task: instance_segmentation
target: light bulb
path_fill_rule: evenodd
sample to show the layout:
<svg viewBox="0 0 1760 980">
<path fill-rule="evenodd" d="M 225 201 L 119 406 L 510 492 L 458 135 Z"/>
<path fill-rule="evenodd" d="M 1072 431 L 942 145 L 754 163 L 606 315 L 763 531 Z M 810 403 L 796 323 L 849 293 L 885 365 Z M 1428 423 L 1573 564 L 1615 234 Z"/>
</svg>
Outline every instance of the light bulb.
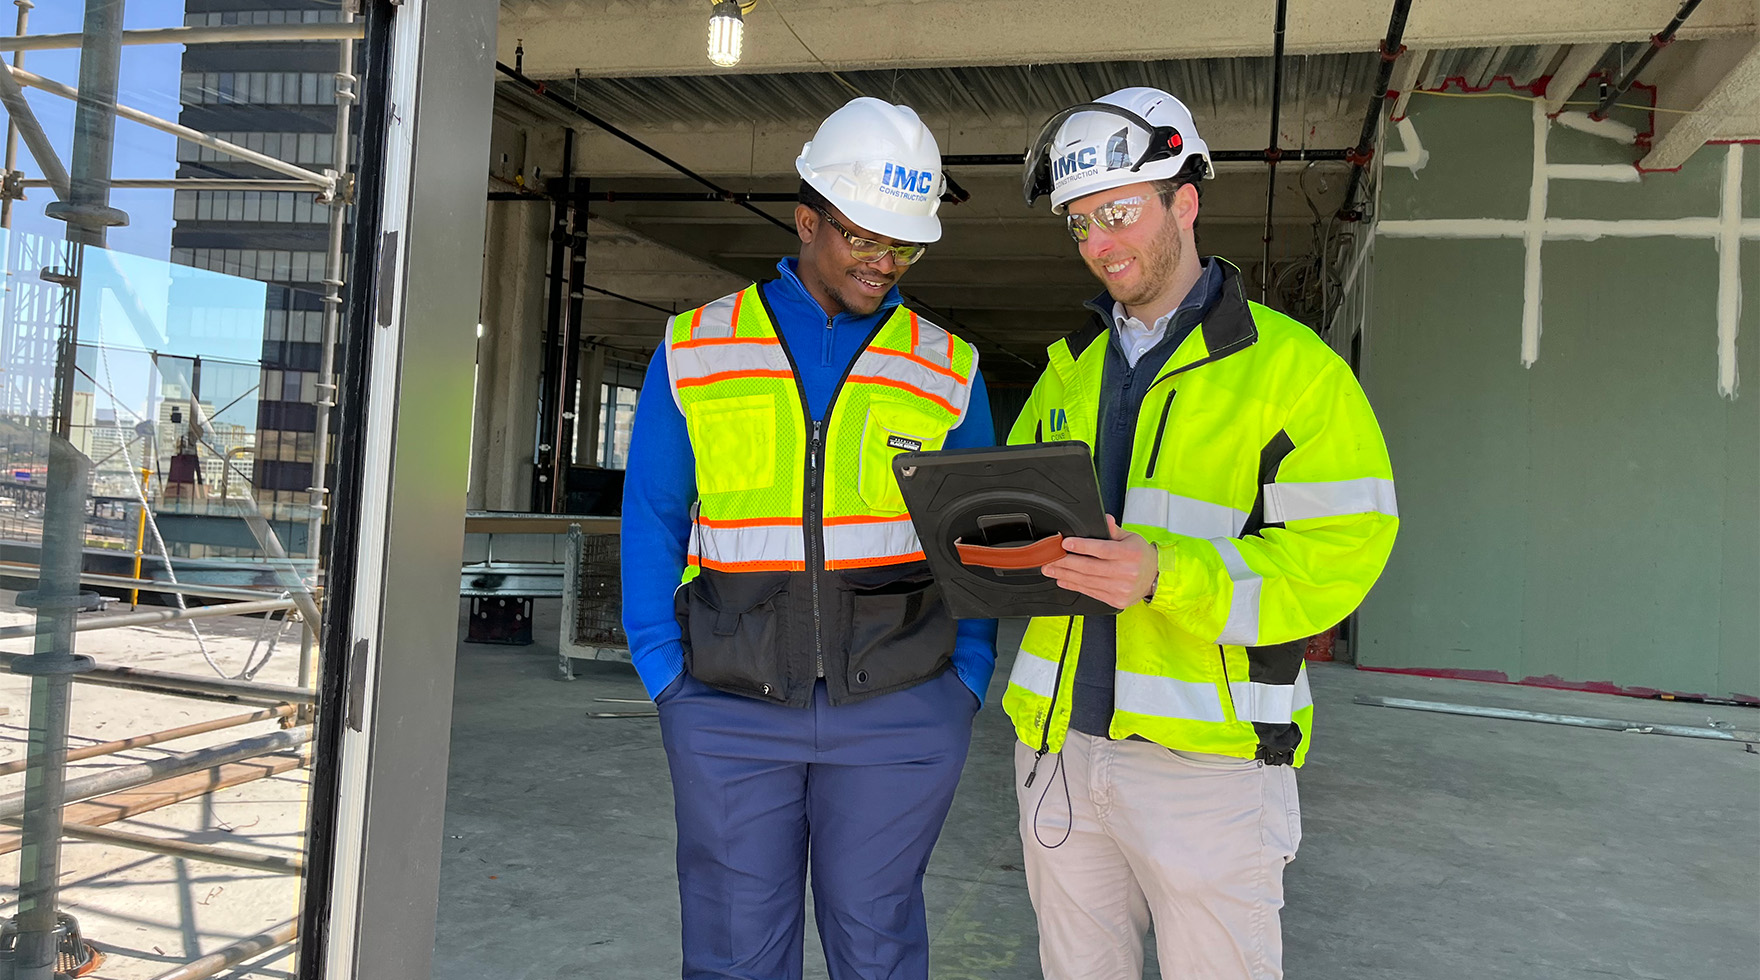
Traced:
<svg viewBox="0 0 1760 980">
<path fill-rule="evenodd" d="M 743 17 L 737 0 L 721 0 L 713 4 L 709 25 L 708 44 L 708 55 L 711 62 L 720 67 L 733 67 L 741 61 L 743 38 Z"/>
</svg>

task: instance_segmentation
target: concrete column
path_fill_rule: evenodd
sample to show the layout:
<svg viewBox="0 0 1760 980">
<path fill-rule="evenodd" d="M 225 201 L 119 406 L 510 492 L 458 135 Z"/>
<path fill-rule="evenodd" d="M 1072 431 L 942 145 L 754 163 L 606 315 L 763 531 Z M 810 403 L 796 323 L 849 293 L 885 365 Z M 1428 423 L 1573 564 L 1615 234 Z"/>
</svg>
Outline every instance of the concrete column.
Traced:
<svg viewBox="0 0 1760 980">
<path fill-rule="evenodd" d="M 605 350 L 592 346 L 586 346 L 581 350 L 579 373 L 581 393 L 577 426 L 580 450 L 576 457 L 576 465 L 600 465 L 595 450 L 599 431 L 602 425 L 600 391 L 605 371 Z"/>
<path fill-rule="evenodd" d="M 531 485 L 544 312 L 544 286 L 550 206 L 546 201 L 502 201 L 491 203 L 485 236 L 482 334 L 478 342 L 478 364 L 470 481 L 466 505 L 472 509 L 528 511 Z"/>
</svg>

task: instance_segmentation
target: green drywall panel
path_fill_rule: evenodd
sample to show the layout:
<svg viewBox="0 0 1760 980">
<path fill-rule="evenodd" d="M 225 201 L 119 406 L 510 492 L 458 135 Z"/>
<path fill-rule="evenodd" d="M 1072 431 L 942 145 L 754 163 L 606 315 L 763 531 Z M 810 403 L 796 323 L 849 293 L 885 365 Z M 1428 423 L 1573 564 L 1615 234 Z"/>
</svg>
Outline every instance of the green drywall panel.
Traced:
<svg viewBox="0 0 1760 980">
<path fill-rule="evenodd" d="M 1523 245 L 1514 241 L 1435 241 L 1382 239 L 1376 243 L 1372 319 L 1366 342 L 1365 385 L 1388 441 L 1400 503 L 1401 527 L 1390 564 L 1362 609 L 1357 657 L 1363 665 L 1513 671 L 1519 667 L 1528 457 L 1527 399 L 1530 379 L 1519 363 Z"/>
<path fill-rule="evenodd" d="M 1722 626 L 1719 693 L 1733 693 L 1760 698 L 1760 242 L 1748 241 L 1743 249 L 1741 278 L 1744 298 L 1737 349 L 1739 374 L 1744 383 L 1737 398 L 1725 401 L 1727 415 L 1727 491 L 1724 510 Z M 1760 163 L 1751 153 L 1747 164 Z"/>
<path fill-rule="evenodd" d="M 1727 409 L 1715 390 L 1717 255 L 1712 242 L 1653 238 L 1548 243 L 1544 252 L 1543 327 L 1539 360 L 1531 370 L 1530 488 L 1524 533 L 1527 549 L 1522 675 L 1708 693 L 1718 687 Z"/>
<path fill-rule="evenodd" d="M 1716 217 L 1720 213 L 1724 167 L 1727 151 L 1723 146 L 1707 146 L 1696 152 L 1678 172 L 1644 174 L 1640 182 L 1632 183 L 1553 179 L 1549 181 L 1547 211 L 1549 217 L 1613 220 L 1695 217 Z M 1594 139 L 1554 125 L 1550 143 L 1554 145 L 1565 134 Z M 1622 164 L 1630 164 L 1635 151 L 1609 144 L 1624 151 Z"/>
<path fill-rule="evenodd" d="M 1446 218 L 1526 218 L 1532 168 L 1532 121 L 1525 103 L 1508 99 L 1458 99 L 1415 94 L 1409 115 L 1431 159 L 1418 174 L 1394 167 L 1382 170 L 1379 217 L 1385 219 Z M 1389 133 L 1388 152 L 1397 147 L 1398 133 Z"/>
</svg>

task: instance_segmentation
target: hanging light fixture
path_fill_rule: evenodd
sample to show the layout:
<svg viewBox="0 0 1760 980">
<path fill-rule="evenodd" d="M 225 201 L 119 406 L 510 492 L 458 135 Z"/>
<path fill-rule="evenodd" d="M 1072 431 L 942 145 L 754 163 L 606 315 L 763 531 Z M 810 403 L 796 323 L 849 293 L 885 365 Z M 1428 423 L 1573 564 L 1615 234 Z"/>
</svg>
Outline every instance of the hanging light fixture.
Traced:
<svg viewBox="0 0 1760 980">
<path fill-rule="evenodd" d="M 708 35 L 708 56 L 711 63 L 723 68 L 736 66 L 741 61 L 744 29 L 742 5 L 738 0 L 719 0 L 713 2 Z"/>
</svg>

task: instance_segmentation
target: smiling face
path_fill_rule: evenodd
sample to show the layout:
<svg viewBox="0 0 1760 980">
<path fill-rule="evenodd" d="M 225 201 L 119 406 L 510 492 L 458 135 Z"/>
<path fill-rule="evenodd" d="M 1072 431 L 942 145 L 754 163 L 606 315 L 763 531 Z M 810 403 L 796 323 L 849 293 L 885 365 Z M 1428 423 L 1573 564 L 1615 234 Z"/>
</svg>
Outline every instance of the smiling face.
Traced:
<svg viewBox="0 0 1760 980">
<path fill-rule="evenodd" d="M 906 244 L 871 232 L 850 222 L 833 209 L 829 212 L 832 220 L 806 204 L 799 204 L 795 213 L 798 234 L 802 242 L 798 268 L 800 280 L 828 316 L 844 313 L 867 315 L 877 311 L 887 294 L 910 267 L 899 263 L 891 252 L 882 253 L 877 261 L 860 261 L 852 255 L 850 243 L 834 222 L 840 223 L 849 235 L 889 244 Z"/>
<path fill-rule="evenodd" d="M 1198 213 L 1197 190 L 1189 185 L 1181 186 L 1170 205 L 1164 205 L 1153 184 L 1143 182 L 1110 189 L 1071 201 L 1067 209 L 1070 214 L 1087 214 L 1118 200 L 1142 198 L 1141 217 L 1127 227 L 1108 229 L 1090 221 L 1087 238 L 1077 246 L 1086 265 L 1114 299 L 1123 304 L 1129 314 L 1149 322 L 1172 310 L 1196 281 L 1199 268 L 1191 233 Z"/>
</svg>

